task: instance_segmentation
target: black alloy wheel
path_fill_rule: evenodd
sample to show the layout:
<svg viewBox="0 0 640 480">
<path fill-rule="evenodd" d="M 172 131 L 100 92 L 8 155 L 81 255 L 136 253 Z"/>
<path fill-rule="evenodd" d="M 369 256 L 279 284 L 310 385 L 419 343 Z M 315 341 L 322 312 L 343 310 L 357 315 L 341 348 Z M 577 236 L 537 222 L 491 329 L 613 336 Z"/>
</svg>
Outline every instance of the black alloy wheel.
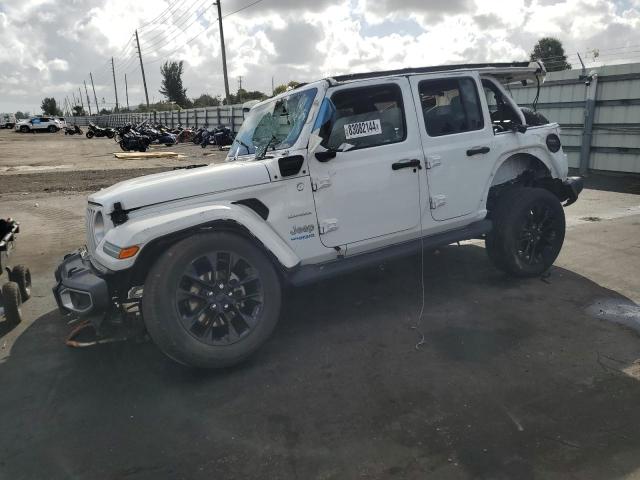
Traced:
<svg viewBox="0 0 640 480">
<path fill-rule="evenodd" d="M 260 275 L 246 259 L 228 251 L 217 251 L 197 258 L 188 265 L 178 283 L 175 301 L 177 313 L 183 327 L 198 340 L 208 345 L 229 345 L 237 342 L 247 335 L 259 324 L 264 301 L 264 292 Z"/>
</svg>

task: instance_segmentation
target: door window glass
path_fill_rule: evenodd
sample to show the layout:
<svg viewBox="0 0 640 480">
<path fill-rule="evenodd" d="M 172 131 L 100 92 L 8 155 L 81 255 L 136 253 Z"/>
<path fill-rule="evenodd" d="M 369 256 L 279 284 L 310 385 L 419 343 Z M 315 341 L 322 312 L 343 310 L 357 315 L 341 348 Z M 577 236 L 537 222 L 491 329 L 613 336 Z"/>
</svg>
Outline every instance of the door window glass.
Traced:
<svg viewBox="0 0 640 480">
<path fill-rule="evenodd" d="M 484 124 L 481 106 L 475 81 L 467 77 L 420 81 L 418 89 L 426 128 L 428 135 L 433 137 L 483 129 Z"/>
<path fill-rule="evenodd" d="M 331 98 L 336 110 L 334 120 L 326 144 L 328 148 L 340 151 L 372 147 L 404 141 L 406 137 L 406 125 L 401 90 L 397 84 L 386 84 L 338 91 Z"/>
</svg>

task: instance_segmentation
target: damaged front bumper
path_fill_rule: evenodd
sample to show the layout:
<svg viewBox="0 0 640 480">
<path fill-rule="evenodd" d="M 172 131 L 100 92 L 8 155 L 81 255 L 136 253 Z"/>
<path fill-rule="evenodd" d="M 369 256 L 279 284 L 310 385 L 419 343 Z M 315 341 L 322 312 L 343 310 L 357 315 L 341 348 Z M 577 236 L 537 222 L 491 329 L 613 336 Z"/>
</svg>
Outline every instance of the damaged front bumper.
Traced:
<svg viewBox="0 0 640 480">
<path fill-rule="evenodd" d="M 562 202 L 566 200 L 565 207 L 575 203 L 579 195 L 583 189 L 584 183 L 582 177 L 567 177 L 567 179 L 562 182 L 562 194 L 563 198 Z"/>
<path fill-rule="evenodd" d="M 86 250 L 82 249 L 73 253 L 66 255 L 63 261 L 57 268 L 55 272 L 56 284 L 53 288 L 53 293 L 61 313 L 73 313 L 82 318 L 89 320 L 94 326 L 97 331 L 112 307 L 111 297 L 105 273 L 99 271 L 91 264 Z"/>
</svg>

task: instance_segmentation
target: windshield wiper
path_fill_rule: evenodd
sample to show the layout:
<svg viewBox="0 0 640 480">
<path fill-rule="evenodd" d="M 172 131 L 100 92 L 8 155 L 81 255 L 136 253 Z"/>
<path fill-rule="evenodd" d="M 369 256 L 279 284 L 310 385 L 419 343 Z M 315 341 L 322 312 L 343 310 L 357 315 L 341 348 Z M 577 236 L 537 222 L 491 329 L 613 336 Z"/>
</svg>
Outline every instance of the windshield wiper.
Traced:
<svg viewBox="0 0 640 480">
<path fill-rule="evenodd" d="M 268 149 L 271 145 L 274 140 L 278 141 L 277 140 L 277 137 L 274 135 L 272 135 L 271 139 L 268 141 L 265 147 L 264 152 L 260 157 L 256 157 L 256 160 L 259 160 L 265 158 Z M 273 150 L 275 150 L 275 144 L 273 147 Z"/>
<path fill-rule="evenodd" d="M 250 147 L 245 143 L 241 140 L 236 137 L 234 140 L 234 141 L 238 143 L 242 146 L 247 150 L 247 154 L 250 154 Z"/>
</svg>

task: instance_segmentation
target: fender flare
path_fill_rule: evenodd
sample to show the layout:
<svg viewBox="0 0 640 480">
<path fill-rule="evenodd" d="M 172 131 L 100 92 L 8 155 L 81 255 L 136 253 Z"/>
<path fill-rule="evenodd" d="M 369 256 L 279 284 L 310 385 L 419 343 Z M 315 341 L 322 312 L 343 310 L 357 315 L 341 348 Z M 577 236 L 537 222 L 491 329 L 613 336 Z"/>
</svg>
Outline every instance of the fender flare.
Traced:
<svg viewBox="0 0 640 480">
<path fill-rule="evenodd" d="M 494 181 L 499 170 L 510 160 L 516 157 L 520 156 L 534 159 L 542 163 L 550 173 L 552 178 L 559 178 L 560 174 L 554 164 L 549 157 L 548 152 L 541 147 L 536 146 L 534 147 L 513 149 L 502 154 L 495 163 L 484 190 L 483 199 L 486 201 L 488 197 L 489 191 L 494 184 Z"/>
<path fill-rule="evenodd" d="M 130 268 L 142 253 L 146 245 L 158 239 L 200 227 L 204 228 L 213 225 L 217 222 L 232 222 L 244 228 L 266 248 L 284 268 L 290 269 L 300 264 L 300 259 L 287 243 L 274 231 L 272 227 L 250 208 L 240 205 L 225 202 L 207 206 L 197 205 L 173 209 L 161 213 L 156 210 L 148 215 L 137 217 L 131 217 L 126 223 L 108 231 L 105 237 L 98 246 L 95 253 L 96 260 L 107 268 L 114 271 L 120 271 Z M 105 254 L 102 248 L 106 241 L 121 248 L 136 245 L 140 247 L 140 252 L 133 259 L 119 260 Z"/>
</svg>

